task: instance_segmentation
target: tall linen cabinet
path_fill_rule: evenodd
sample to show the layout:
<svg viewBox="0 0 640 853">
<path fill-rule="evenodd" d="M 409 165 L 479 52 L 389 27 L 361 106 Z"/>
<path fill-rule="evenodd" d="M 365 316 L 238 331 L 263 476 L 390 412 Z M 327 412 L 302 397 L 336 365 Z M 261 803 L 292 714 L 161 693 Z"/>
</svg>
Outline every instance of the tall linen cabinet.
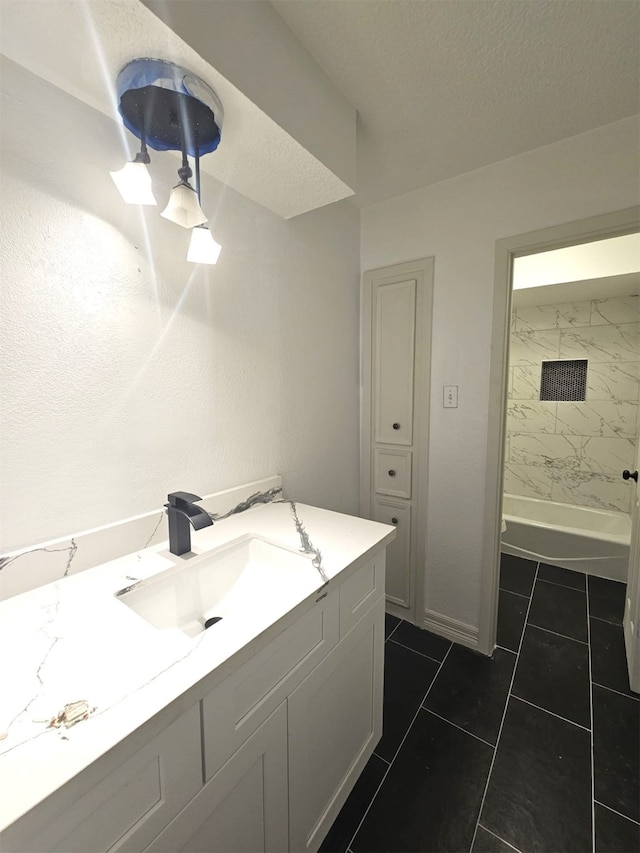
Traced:
<svg viewBox="0 0 640 853">
<path fill-rule="evenodd" d="M 429 393 L 434 258 L 429 258 L 366 272 L 363 277 L 361 299 L 362 344 L 361 349 L 361 516 L 396 526 L 397 537 L 387 550 L 386 604 L 388 612 L 422 626 L 424 617 L 424 589 Z"/>
</svg>

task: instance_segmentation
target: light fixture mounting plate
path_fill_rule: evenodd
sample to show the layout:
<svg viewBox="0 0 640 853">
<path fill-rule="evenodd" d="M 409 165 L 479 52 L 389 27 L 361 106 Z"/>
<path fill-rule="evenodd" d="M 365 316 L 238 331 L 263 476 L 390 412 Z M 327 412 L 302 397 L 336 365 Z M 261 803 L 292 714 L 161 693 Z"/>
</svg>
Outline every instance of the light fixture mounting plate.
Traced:
<svg viewBox="0 0 640 853">
<path fill-rule="evenodd" d="M 181 150 L 184 144 L 189 155 L 194 157 L 208 153 L 216 149 L 220 141 L 223 113 L 221 104 L 214 91 L 202 80 L 183 68 L 172 63 L 156 59 L 136 59 L 126 65 L 119 74 L 117 80 L 118 108 L 126 127 L 140 139 L 144 136 L 147 145 L 155 150 Z"/>
</svg>

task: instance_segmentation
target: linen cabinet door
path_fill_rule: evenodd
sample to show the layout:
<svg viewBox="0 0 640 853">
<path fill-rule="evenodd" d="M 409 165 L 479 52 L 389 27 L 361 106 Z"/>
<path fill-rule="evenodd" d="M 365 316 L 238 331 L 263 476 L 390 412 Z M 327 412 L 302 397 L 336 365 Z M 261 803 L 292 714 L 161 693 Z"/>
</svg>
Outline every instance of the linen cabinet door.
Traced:
<svg viewBox="0 0 640 853">
<path fill-rule="evenodd" d="M 410 609 L 412 600 L 412 592 L 411 588 L 412 580 L 410 552 L 411 538 L 411 504 L 378 498 L 374 502 L 372 519 L 386 524 L 393 524 L 396 528 L 396 539 L 387 546 L 386 559 L 386 599 L 399 607 Z"/>
<path fill-rule="evenodd" d="M 380 738 L 382 731 L 383 648 L 384 638 L 384 598 L 380 597 L 370 610 L 288 698 L 289 732 L 290 832 L 290 849 L 299 853 L 318 849 Z"/>
<path fill-rule="evenodd" d="M 373 315 L 374 319 L 373 386 L 374 442 L 398 445 L 413 445 L 413 418 L 416 280 L 410 280 L 378 284 L 374 291 Z"/>
<path fill-rule="evenodd" d="M 289 849 L 288 827 L 287 764 L 287 722 L 286 703 L 283 702 L 218 771 L 191 802 L 147 849 L 148 853 L 233 853 L 282 853 Z"/>
</svg>

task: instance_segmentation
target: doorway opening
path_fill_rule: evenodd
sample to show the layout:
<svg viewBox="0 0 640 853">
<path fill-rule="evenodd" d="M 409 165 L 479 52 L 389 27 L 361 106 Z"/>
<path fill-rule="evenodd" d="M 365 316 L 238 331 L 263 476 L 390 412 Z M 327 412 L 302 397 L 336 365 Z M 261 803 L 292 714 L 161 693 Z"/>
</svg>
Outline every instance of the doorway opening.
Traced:
<svg viewBox="0 0 640 853">
<path fill-rule="evenodd" d="M 639 207 L 611 214 L 500 240 L 496 245 L 496 261 L 490 392 L 491 396 L 489 435 L 487 454 L 482 600 L 479 624 L 479 650 L 491 655 L 496 642 L 497 606 L 503 519 L 503 487 L 517 491 L 542 492 L 547 499 L 551 497 L 556 482 L 556 494 L 567 507 L 573 490 L 590 491 L 588 471 L 574 471 L 584 460 L 584 435 L 574 431 L 577 425 L 566 424 L 556 431 L 560 393 L 580 393 L 571 384 L 578 376 L 577 368 L 566 371 L 566 364 L 549 387 L 556 400 L 540 401 L 541 361 L 579 361 L 583 359 L 564 359 L 562 355 L 578 355 L 580 335 L 565 336 L 565 347 L 560 349 L 558 328 L 545 338 L 545 329 L 539 328 L 540 334 L 523 334 L 525 324 L 549 325 L 549 317 L 554 316 L 553 326 L 564 322 L 571 328 L 572 316 L 560 318 L 556 304 L 582 303 L 576 309 L 586 324 L 586 314 L 601 297 L 602 282 L 585 285 L 586 275 L 578 279 L 571 275 L 562 282 L 562 303 L 550 296 L 560 285 L 558 281 L 546 281 L 543 286 L 513 289 L 517 270 L 521 279 L 542 281 L 541 270 L 554 252 L 590 244 L 604 246 L 604 241 L 640 232 Z M 529 343 L 542 350 L 547 349 L 547 359 L 539 358 L 537 365 L 521 351 L 509 362 L 511 332 L 515 334 L 515 349 Z M 561 459 L 560 448 L 574 447 L 573 456 L 566 454 L 567 468 L 572 470 L 573 480 L 566 469 L 564 478 L 554 471 Z M 561 437 L 546 441 L 546 449 L 532 438 L 534 426 L 542 432 Z M 616 284 L 621 295 L 636 283 L 621 273 Z M 507 437 L 517 435 L 514 454 L 505 452 Z M 517 393 L 530 401 L 513 399 L 514 382 Z M 512 324 L 514 316 L 520 328 L 520 340 Z M 539 418 L 525 423 L 527 414 Z M 628 411 L 637 409 L 637 399 Z M 634 417 L 634 437 L 638 432 Z M 605 277 L 597 274 L 588 280 Z M 604 445 L 596 451 L 604 453 Z M 578 439 L 562 437 L 576 435 Z"/>
</svg>

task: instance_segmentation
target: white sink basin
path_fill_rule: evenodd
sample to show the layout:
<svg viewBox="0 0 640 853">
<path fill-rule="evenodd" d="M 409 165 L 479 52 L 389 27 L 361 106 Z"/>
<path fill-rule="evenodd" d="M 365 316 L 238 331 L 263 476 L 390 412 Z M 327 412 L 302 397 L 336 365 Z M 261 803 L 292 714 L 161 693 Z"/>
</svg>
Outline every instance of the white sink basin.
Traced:
<svg viewBox="0 0 640 853">
<path fill-rule="evenodd" d="M 309 557 L 274 544 L 260 537 L 248 534 L 208 553 L 185 559 L 184 563 L 117 593 L 118 599 L 159 630 L 177 628 L 191 637 L 205 631 L 205 625 L 214 629 L 218 620 L 241 618 L 245 619 L 259 613 L 261 622 L 270 609 L 281 610 L 283 598 L 306 596 L 319 586 L 320 579 Z"/>
</svg>

